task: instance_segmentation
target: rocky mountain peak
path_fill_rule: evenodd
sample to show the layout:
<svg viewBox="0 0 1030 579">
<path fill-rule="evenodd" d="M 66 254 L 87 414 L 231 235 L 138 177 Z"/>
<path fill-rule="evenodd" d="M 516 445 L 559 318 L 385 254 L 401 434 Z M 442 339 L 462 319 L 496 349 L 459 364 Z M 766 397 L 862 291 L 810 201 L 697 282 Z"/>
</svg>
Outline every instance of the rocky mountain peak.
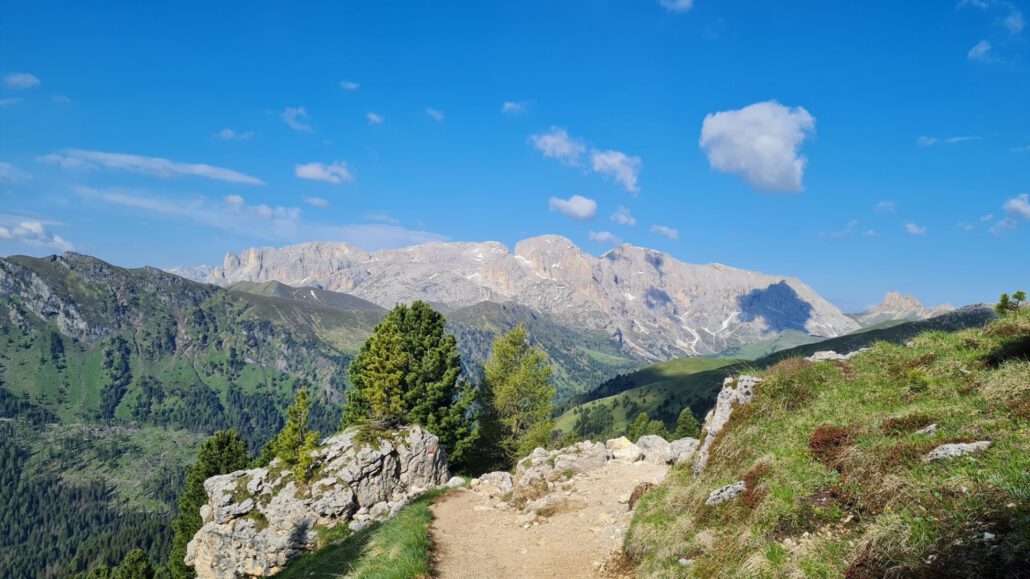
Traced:
<svg viewBox="0 0 1030 579">
<path fill-rule="evenodd" d="M 881 302 L 868 310 L 851 316 L 864 326 L 868 326 L 887 321 L 902 320 L 914 321 L 927 319 L 956 309 L 949 304 L 943 304 L 933 308 L 927 308 L 916 298 L 910 294 L 904 294 L 898 291 L 893 290 L 887 292 Z"/>
</svg>

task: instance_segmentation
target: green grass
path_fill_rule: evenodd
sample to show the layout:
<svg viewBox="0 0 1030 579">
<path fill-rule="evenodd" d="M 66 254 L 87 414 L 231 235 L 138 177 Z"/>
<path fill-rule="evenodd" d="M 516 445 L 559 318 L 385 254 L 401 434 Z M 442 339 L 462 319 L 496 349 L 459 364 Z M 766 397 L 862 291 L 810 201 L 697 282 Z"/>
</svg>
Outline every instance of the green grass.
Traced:
<svg viewBox="0 0 1030 579">
<path fill-rule="evenodd" d="M 427 578 L 431 576 L 432 561 L 430 531 L 432 517 L 430 506 L 435 498 L 442 494 L 443 490 L 435 490 L 426 493 L 406 506 L 393 517 L 328 545 L 293 562 L 275 577 L 289 579 L 307 577 L 345 577 L 359 579 L 402 579 Z"/>
<path fill-rule="evenodd" d="M 644 577 L 771 577 L 992 576 L 1011 576 L 1030 567 L 1030 359 L 1030 310 L 979 328 L 950 333 L 931 330 L 912 338 L 912 348 L 882 342 L 846 363 L 811 363 L 798 359 L 787 359 L 764 371 L 754 402 L 739 409 L 716 440 L 708 469 L 695 478 L 686 464 L 674 469 L 658 490 L 641 499 L 624 546 Z M 990 439 L 992 446 L 983 454 L 929 464 L 921 458 L 940 443 Z M 712 508 L 703 504 L 710 491 L 738 480 L 748 481 L 748 491 L 733 501 Z M 915 434 L 930 422 L 940 425 L 934 435 Z M 683 557 L 694 560 L 689 568 L 678 564 Z M 985 532 L 996 536 L 985 542 Z"/>
</svg>

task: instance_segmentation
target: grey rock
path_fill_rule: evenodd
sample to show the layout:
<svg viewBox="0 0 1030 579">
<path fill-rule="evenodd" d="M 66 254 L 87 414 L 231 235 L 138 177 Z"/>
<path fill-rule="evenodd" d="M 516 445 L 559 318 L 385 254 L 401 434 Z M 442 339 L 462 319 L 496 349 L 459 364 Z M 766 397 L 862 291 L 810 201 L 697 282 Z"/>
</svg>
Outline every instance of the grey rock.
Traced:
<svg viewBox="0 0 1030 579">
<path fill-rule="evenodd" d="M 511 473 L 500 471 L 485 474 L 477 478 L 470 481 L 470 489 L 490 497 L 499 498 L 512 493 L 514 489 L 514 478 Z"/>
<path fill-rule="evenodd" d="M 636 444 L 642 452 L 644 460 L 657 464 L 667 464 L 673 461 L 673 454 L 670 443 L 660 436 L 654 435 L 643 435 L 637 440 Z"/>
<path fill-rule="evenodd" d="M 609 439 L 605 444 L 606 449 L 609 451 L 614 459 L 623 460 L 629 462 L 634 462 L 643 458 L 643 453 L 639 446 L 633 443 L 624 436 L 614 439 Z"/>
<path fill-rule="evenodd" d="M 319 529 L 345 524 L 353 530 L 362 529 L 370 520 L 380 520 L 394 514 L 413 497 L 427 489 L 445 484 L 450 477 L 445 454 L 439 447 L 437 438 L 415 426 L 397 432 L 391 441 L 383 440 L 378 446 L 356 443 L 356 430 L 348 430 L 326 439 L 314 454 L 318 468 L 316 479 L 299 486 L 288 471 L 278 472 L 278 463 L 274 461 L 269 468 L 259 468 L 213 477 L 204 482 L 209 502 L 201 508 L 203 526 L 188 544 L 185 562 L 194 567 L 200 579 L 224 579 L 251 576 L 266 576 L 278 573 L 290 560 L 315 548 Z"/>
<path fill-rule="evenodd" d="M 703 471 L 709 459 L 709 451 L 716 437 L 722 430 L 730 418 L 735 408 L 750 403 L 755 394 L 755 387 L 762 381 L 755 376 L 742 375 L 735 378 L 727 376 L 717 398 L 715 407 L 707 414 L 703 428 L 703 440 L 694 458 L 693 469 L 696 475 Z"/>
<path fill-rule="evenodd" d="M 848 360 L 861 353 L 868 351 L 870 349 L 866 347 L 844 354 L 840 354 L 832 350 L 815 352 L 815 353 L 805 359 L 811 362 Z"/>
<path fill-rule="evenodd" d="M 514 478 L 514 497 L 523 499 L 531 498 L 546 489 L 550 489 L 557 482 L 578 474 L 592 471 L 604 467 L 610 455 L 604 444 L 583 441 L 568 447 L 551 451 L 538 449 L 517 463 Z"/>
<path fill-rule="evenodd" d="M 670 443 L 671 464 L 681 464 L 689 461 L 700 444 L 700 440 L 688 437 L 671 441 Z"/>
<path fill-rule="evenodd" d="M 937 423 L 933 423 L 915 432 L 915 434 L 920 435 L 935 435 L 939 428 Z"/>
<path fill-rule="evenodd" d="M 466 481 L 466 479 L 460 476 L 454 476 L 445 483 L 445 487 L 446 486 L 450 488 L 455 488 L 460 487 L 464 485 Z"/>
<path fill-rule="evenodd" d="M 925 460 L 932 461 L 955 458 L 985 451 L 991 445 L 991 441 L 979 441 L 971 443 L 950 443 L 941 445 L 935 448 L 925 455 Z"/>
<path fill-rule="evenodd" d="M 712 491 L 706 500 L 705 505 L 714 506 L 733 499 L 743 493 L 746 489 L 746 482 L 742 480 Z"/>
</svg>

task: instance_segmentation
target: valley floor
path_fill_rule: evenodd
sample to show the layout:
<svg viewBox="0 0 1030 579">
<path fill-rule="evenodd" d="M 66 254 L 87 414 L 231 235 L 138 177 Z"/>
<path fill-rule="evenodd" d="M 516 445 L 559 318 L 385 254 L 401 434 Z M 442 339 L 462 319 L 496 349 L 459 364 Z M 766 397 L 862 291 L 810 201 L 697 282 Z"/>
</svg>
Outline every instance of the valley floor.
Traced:
<svg viewBox="0 0 1030 579">
<path fill-rule="evenodd" d="M 633 577 L 631 566 L 620 566 L 622 541 L 632 515 L 626 502 L 636 486 L 644 482 L 657 483 L 663 479 L 669 467 L 641 461 L 632 463 L 613 460 L 600 469 L 573 476 L 569 490 L 563 492 L 564 504 L 551 516 L 539 519 L 536 524 L 526 522 L 518 510 L 499 501 L 469 490 L 457 489 L 438 499 L 432 508 L 434 519 L 431 529 L 436 558 L 434 576 L 444 579 L 502 578 L 616 578 Z"/>
</svg>

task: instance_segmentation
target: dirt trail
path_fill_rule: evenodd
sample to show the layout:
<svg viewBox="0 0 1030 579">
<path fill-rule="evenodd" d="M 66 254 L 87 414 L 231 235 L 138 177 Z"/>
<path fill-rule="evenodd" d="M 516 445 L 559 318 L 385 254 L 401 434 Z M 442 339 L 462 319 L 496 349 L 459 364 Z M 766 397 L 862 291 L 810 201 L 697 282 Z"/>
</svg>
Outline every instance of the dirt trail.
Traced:
<svg viewBox="0 0 1030 579">
<path fill-rule="evenodd" d="M 619 551 L 631 517 L 626 502 L 635 487 L 642 482 L 658 483 L 664 477 L 669 467 L 643 461 L 631 463 L 611 460 L 602 468 L 574 476 L 569 492 L 556 491 L 567 499 L 566 507 L 526 528 L 526 517 L 515 508 L 470 490 L 458 489 L 441 498 L 432 508 L 434 516 L 432 534 L 436 550 L 436 576 L 445 579 L 561 578 L 632 577 L 631 572 L 612 563 Z"/>
</svg>

